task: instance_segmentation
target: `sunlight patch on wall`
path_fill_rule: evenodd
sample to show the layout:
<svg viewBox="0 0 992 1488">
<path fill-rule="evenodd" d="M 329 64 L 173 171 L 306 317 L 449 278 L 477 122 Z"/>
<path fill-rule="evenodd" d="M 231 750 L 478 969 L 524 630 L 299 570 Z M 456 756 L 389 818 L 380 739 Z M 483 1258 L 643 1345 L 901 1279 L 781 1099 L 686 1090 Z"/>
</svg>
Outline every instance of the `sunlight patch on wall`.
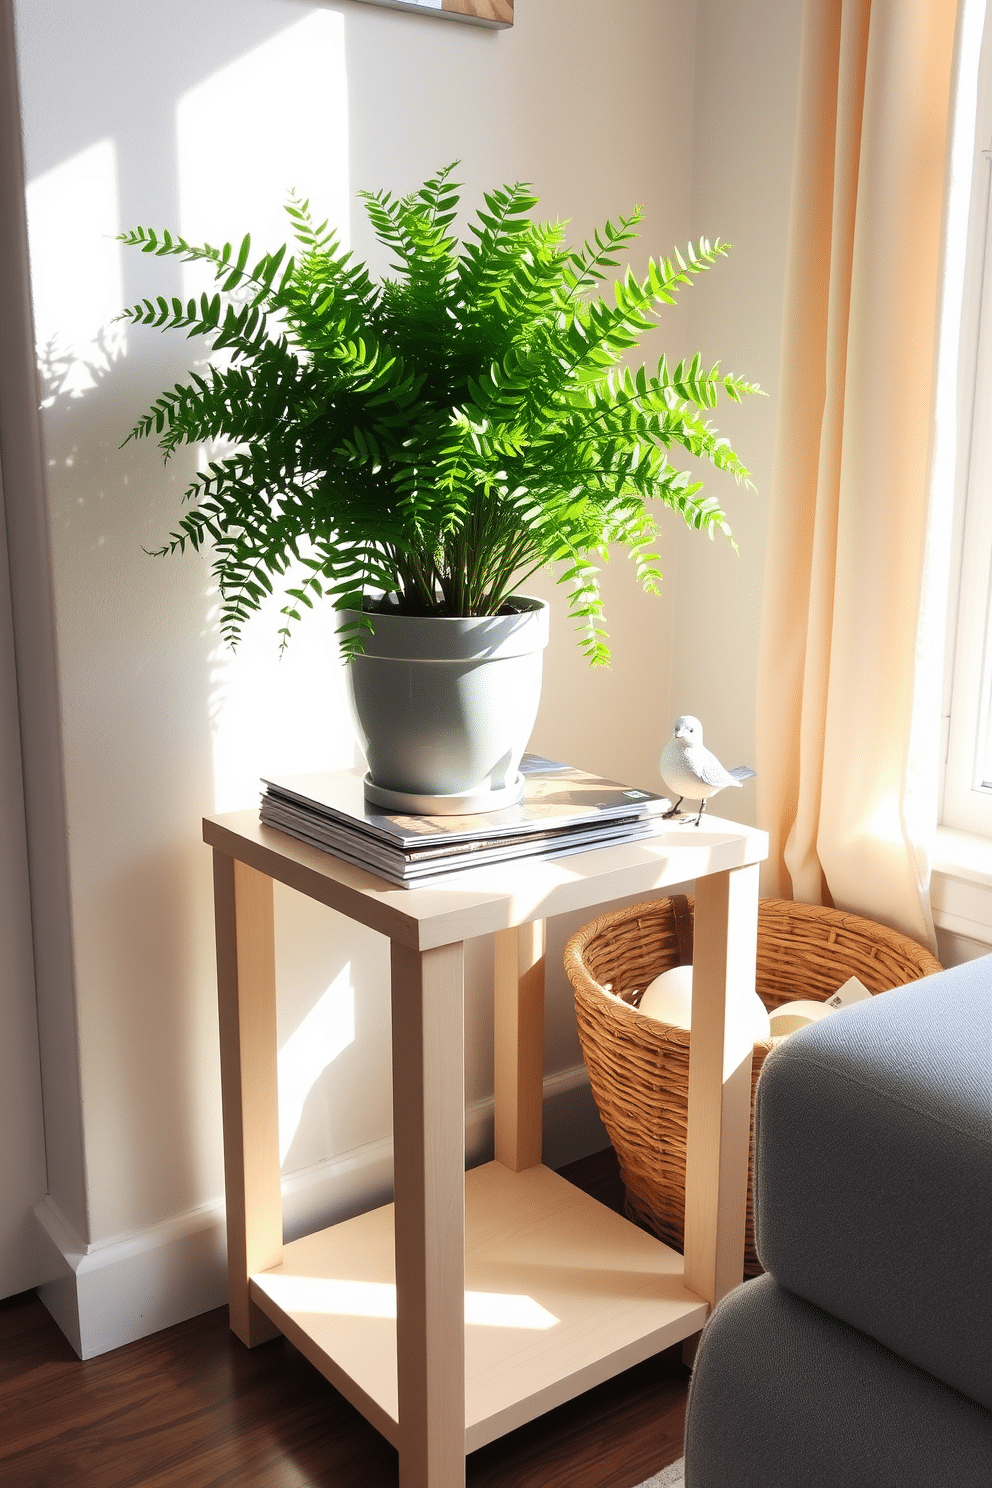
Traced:
<svg viewBox="0 0 992 1488">
<path fill-rule="evenodd" d="M 236 653 L 220 642 L 210 654 L 210 702 L 214 779 L 214 811 L 224 812 L 257 807 L 260 797 L 260 776 L 290 776 L 353 766 L 356 762 L 356 747 L 344 672 L 339 660 L 332 613 L 328 606 L 310 612 L 294 630 L 288 649 L 280 655 L 278 635 L 282 599 L 275 599 L 247 623 Z"/>
<path fill-rule="evenodd" d="M 252 237 L 251 263 L 288 240 L 292 225 L 283 208 L 291 190 L 310 199 L 318 223 L 327 218 L 347 244 L 350 200 L 348 104 L 343 15 L 320 9 L 221 70 L 184 95 L 177 106 L 180 230 L 189 241 L 239 244 L 246 230 Z M 257 805 L 260 774 L 291 775 L 355 764 L 354 735 L 329 607 L 307 613 L 280 659 L 278 634 L 282 599 L 277 599 L 247 625 L 236 654 L 220 644 L 212 655 L 211 704 L 216 810 L 221 812 Z M 214 285 L 210 272 L 200 264 L 184 266 L 184 295 L 198 294 Z M 201 451 L 201 461 L 222 456 L 223 450 Z"/>
<path fill-rule="evenodd" d="M 45 381 L 54 394 L 53 375 L 60 391 L 78 394 L 95 385 L 90 366 L 105 367 L 108 357 L 120 353 L 124 343 L 123 329 L 111 324 L 122 308 L 123 294 L 119 244 L 114 241 L 119 225 L 116 151 L 112 139 L 103 139 L 28 183 L 26 195 L 36 338 Z"/>
<path fill-rule="evenodd" d="M 216 73 L 181 98 L 177 112 L 181 232 L 192 241 L 206 240 L 216 245 L 239 240 L 247 230 L 259 255 L 287 241 L 291 225 L 283 206 L 291 190 L 310 199 L 320 222 L 327 217 L 347 245 L 350 201 L 348 102 L 343 16 L 320 9 Z M 202 269 L 196 267 L 195 288 L 200 290 Z"/>
<path fill-rule="evenodd" d="M 278 1086 L 280 1163 L 284 1162 L 300 1124 L 307 1097 L 322 1073 L 355 1038 L 355 1002 L 349 961 L 282 1046 L 278 1054 Z"/>
</svg>

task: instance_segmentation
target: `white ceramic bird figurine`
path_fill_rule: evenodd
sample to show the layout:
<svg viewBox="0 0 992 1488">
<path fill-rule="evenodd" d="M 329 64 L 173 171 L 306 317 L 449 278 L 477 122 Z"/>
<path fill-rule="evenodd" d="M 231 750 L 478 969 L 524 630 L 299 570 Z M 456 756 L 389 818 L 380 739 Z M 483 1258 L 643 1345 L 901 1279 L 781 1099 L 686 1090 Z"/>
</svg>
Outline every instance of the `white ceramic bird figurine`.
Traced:
<svg viewBox="0 0 992 1488">
<path fill-rule="evenodd" d="M 708 798 L 728 786 L 740 787 L 745 779 L 754 777 L 756 772 L 744 765 L 729 772 L 703 743 L 703 730 L 700 721 L 690 714 L 676 719 L 673 735 L 660 755 L 659 770 L 664 782 L 673 795 L 678 794 L 677 802 L 664 816 L 671 817 L 677 813 L 683 799 L 699 800 L 700 804 L 694 825 L 699 825 Z"/>
</svg>

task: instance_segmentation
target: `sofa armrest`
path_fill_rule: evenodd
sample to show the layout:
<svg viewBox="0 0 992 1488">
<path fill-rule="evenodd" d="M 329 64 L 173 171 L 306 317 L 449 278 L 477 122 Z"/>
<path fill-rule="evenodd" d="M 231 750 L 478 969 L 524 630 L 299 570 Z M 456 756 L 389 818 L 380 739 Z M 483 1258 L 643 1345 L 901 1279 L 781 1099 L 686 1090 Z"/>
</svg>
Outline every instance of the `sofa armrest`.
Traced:
<svg viewBox="0 0 992 1488">
<path fill-rule="evenodd" d="M 992 1479 L 992 1415 L 977 1404 L 781 1287 L 768 1275 L 744 1283 L 719 1302 L 703 1333 L 690 1386 L 685 1437 L 685 1488 L 936 1488 L 987 1488 Z"/>
<path fill-rule="evenodd" d="M 986 957 L 844 1009 L 781 1042 L 765 1061 L 756 1095 L 755 1204 L 757 1250 L 763 1265 L 781 1285 L 873 1338 L 985 1406 L 992 1409 L 992 957 Z"/>
</svg>

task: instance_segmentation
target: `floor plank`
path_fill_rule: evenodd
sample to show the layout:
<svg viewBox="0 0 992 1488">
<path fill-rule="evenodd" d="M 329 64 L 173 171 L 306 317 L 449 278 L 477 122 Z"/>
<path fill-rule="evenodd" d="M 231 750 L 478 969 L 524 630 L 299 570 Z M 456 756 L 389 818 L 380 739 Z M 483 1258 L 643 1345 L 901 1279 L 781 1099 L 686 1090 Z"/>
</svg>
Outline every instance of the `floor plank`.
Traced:
<svg viewBox="0 0 992 1488">
<path fill-rule="evenodd" d="M 228 1330 L 226 1309 L 216 1310 L 100 1357 L 81 1363 L 33 1292 L 0 1303 L 0 1480 L 6 1488 L 259 1488 L 397 1488 L 397 1456 L 387 1442 L 282 1338 L 249 1351 Z M 657 1356 L 469 1456 L 467 1488 L 631 1488 L 681 1455 L 688 1376 L 677 1348 Z M 611 1151 L 563 1169 L 563 1174 L 616 1209 L 623 1199 Z"/>
</svg>

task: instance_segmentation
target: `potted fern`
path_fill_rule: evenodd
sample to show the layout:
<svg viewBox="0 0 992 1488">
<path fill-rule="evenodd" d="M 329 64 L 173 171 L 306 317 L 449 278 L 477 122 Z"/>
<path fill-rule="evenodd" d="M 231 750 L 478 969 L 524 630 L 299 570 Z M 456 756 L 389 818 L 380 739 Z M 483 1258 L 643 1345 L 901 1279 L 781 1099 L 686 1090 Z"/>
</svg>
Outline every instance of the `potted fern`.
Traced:
<svg viewBox="0 0 992 1488">
<path fill-rule="evenodd" d="M 167 458 L 182 443 L 227 441 L 232 450 L 196 474 L 186 493 L 187 509 L 161 554 L 212 544 L 223 634 L 231 644 L 277 583 L 284 585 L 283 644 L 305 606 L 334 605 L 369 765 L 368 794 L 387 806 L 437 810 L 491 809 L 519 798 L 517 767 L 536 715 L 548 607 L 519 593 L 529 574 L 548 567 L 571 589 L 570 610 L 591 663 L 609 660 L 595 561 L 613 544 L 626 546 L 647 591 L 659 583 L 651 502 L 662 501 L 695 529 L 730 534 L 720 503 L 668 457 L 677 446 L 748 483 L 747 469 L 707 420 L 720 392 L 737 402 L 756 386 L 693 360 L 630 371 L 624 361 L 679 289 L 728 250 L 717 240 L 648 264 L 643 280 L 627 270 L 608 304 L 597 288 L 636 234 L 639 211 L 609 223 L 579 250 L 565 246 L 563 223 L 533 220 L 536 199 L 522 183 L 491 191 L 460 241 L 452 234 L 460 195 L 447 166 L 409 197 L 363 192 L 372 227 L 394 256 L 394 277 L 376 283 L 295 195 L 287 205 L 296 244 L 253 260 L 250 239 L 218 248 L 140 227 L 120 237 L 145 253 L 207 263 L 216 291 L 190 300 L 147 299 L 122 313 L 127 321 L 204 337 L 216 358 L 155 400 L 128 438 L 156 436 Z"/>
</svg>

